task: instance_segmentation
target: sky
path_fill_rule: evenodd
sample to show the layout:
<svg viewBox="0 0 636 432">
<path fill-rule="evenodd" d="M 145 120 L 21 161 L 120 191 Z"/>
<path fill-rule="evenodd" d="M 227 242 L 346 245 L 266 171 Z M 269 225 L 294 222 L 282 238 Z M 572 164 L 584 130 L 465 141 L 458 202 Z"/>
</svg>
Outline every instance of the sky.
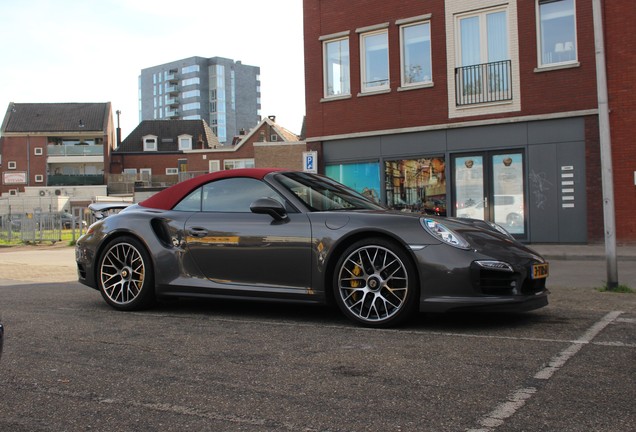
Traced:
<svg viewBox="0 0 636 432">
<path fill-rule="evenodd" d="M 115 126 L 117 121 L 115 111 L 120 110 L 120 124 L 124 138 L 139 124 L 138 95 L 138 78 L 142 69 L 194 56 L 229 58 L 247 65 L 260 67 L 262 116 L 275 115 L 278 124 L 299 135 L 305 113 L 302 8 L 302 0 L 232 0 L 228 1 L 208 0 L 0 0 L 0 123 L 10 103 L 111 102 Z"/>
</svg>

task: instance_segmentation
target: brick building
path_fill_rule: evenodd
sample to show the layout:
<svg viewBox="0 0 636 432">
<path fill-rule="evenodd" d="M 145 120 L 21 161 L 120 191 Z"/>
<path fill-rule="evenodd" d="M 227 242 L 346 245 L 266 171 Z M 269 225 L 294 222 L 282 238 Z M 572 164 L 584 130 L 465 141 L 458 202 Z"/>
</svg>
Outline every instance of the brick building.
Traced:
<svg viewBox="0 0 636 432">
<path fill-rule="evenodd" d="M 115 145 L 115 137 L 110 103 L 10 103 L 0 130 L 0 175 L 2 179 L 0 186 L 0 193 L 16 196 L 29 188 L 37 188 L 42 196 L 52 191 L 55 195 L 77 194 L 81 187 L 103 185 L 107 181 L 110 152 Z"/>
<path fill-rule="evenodd" d="M 212 130 L 204 120 L 151 120 L 143 121 L 123 140 L 121 144 L 112 154 L 110 167 L 111 179 L 109 186 L 109 194 L 130 194 L 136 187 L 159 188 L 168 186 L 193 175 L 233 168 L 246 168 L 271 164 L 277 167 L 299 169 L 302 165 L 302 153 L 305 149 L 305 143 L 300 141 L 298 137 L 275 122 L 275 117 L 271 116 L 264 119 L 250 131 L 241 131 L 229 145 L 221 145 Z"/>
<path fill-rule="evenodd" d="M 592 0 L 517 1 L 475 0 L 353 0 L 345 3 L 334 0 L 304 0 L 304 25 L 306 76 L 306 139 L 310 148 L 319 152 L 322 171 L 360 190 L 371 193 L 392 207 L 404 210 L 435 209 L 437 213 L 496 221 L 525 242 L 582 243 L 600 241 L 603 235 L 598 106 Z M 628 140 L 633 131 L 634 43 L 633 32 L 624 31 L 636 16 L 632 3 L 624 1 L 603 8 L 614 154 L 618 241 L 636 241 L 636 224 L 630 216 L 634 209 L 634 152 Z"/>
</svg>

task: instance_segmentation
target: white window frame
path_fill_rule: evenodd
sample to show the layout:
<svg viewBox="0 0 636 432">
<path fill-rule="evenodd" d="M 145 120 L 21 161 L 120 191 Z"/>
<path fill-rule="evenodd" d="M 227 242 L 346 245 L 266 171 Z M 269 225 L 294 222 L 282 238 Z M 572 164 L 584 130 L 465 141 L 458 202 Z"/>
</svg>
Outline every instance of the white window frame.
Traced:
<svg viewBox="0 0 636 432">
<path fill-rule="evenodd" d="M 474 3 L 463 0 L 445 0 L 445 8 L 444 12 L 445 28 L 449 30 L 446 34 L 446 51 L 447 55 L 446 80 L 448 99 L 448 116 L 452 119 L 465 118 L 474 116 L 521 112 L 521 93 L 519 36 L 520 32 L 518 24 L 518 2 L 508 2 L 505 6 L 507 10 L 508 36 L 508 48 L 511 64 L 512 100 L 480 104 L 460 105 L 456 104 L 457 97 L 455 73 L 456 68 L 462 66 L 458 62 L 458 47 L 460 43 L 460 37 L 457 20 L 458 16 L 464 16 L 475 13 Z M 501 0 L 479 0 L 480 11 L 497 8 L 503 6 Z"/>
<path fill-rule="evenodd" d="M 568 67 L 574 67 L 579 66 L 578 57 L 578 40 L 577 17 L 576 0 L 572 0 L 573 6 L 574 33 L 573 37 L 574 41 L 566 41 L 562 42 L 564 50 L 567 50 L 567 44 L 569 43 L 574 45 L 570 48 L 574 51 L 574 59 L 562 61 L 543 62 L 543 57 L 542 52 L 543 48 L 541 18 L 540 6 L 541 0 L 535 0 L 536 16 L 537 51 L 537 61 L 538 69 L 546 69 Z M 555 0 L 554 3 L 564 0 Z M 557 49 L 555 46 L 555 52 Z"/>
<path fill-rule="evenodd" d="M 40 174 L 36 174 L 35 177 L 35 182 L 38 183 L 43 183 L 44 181 L 44 176 Z"/>
<path fill-rule="evenodd" d="M 43 148 L 41 147 L 35 147 L 34 150 L 34 155 L 39 156 L 39 155 L 43 155 Z"/>
<path fill-rule="evenodd" d="M 349 98 L 351 95 L 351 54 L 349 37 L 350 31 L 346 31 L 344 32 L 320 37 L 319 40 L 322 41 L 323 48 L 323 95 L 325 99 L 330 99 Z M 328 46 L 331 44 L 344 42 L 345 40 L 347 43 L 347 55 L 348 61 L 346 65 L 342 65 L 340 72 L 340 79 L 338 82 L 341 88 L 340 91 L 335 91 L 332 84 L 330 91 L 328 54 Z"/>
<path fill-rule="evenodd" d="M 431 14 L 396 21 L 396 23 L 399 27 L 400 49 L 401 88 L 413 88 L 428 87 L 433 85 L 432 47 L 431 20 L 430 22 Z M 428 31 L 429 53 L 428 64 L 430 68 L 430 74 L 429 79 L 415 82 L 408 82 L 406 79 L 406 67 L 405 42 L 404 31 L 410 27 L 420 26 L 421 25 L 428 25 Z"/>
<path fill-rule="evenodd" d="M 278 141 L 278 135 L 276 134 L 271 134 L 270 137 L 270 142 L 274 142 Z"/>
<path fill-rule="evenodd" d="M 9 170 L 13 170 L 17 169 L 17 163 L 14 161 L 8 161 L 7 167 Z"/>
<path fill-rule="evenodd" d="M 505 12 L 506 16 L 506 35 L 508 39 L 507 42 L 507 59 L 511 59 L 510 33 L 509 24 L 510 20 L 508 6 L 503 6 L 488 8 L 477 11 L 459 15 L 456 20 L 455 25 L 456 29 L 457 41 L 456 64 L 461 67 L 464 66 L 462 59 L 461 26 L 461 20 L 464 19 L 474 17 L 478 17 L 479 21 L 480 38 L 479 42 L 480 42 L 479 64 L 488 63 L 488 51 L 487 47 L 488 29 L 486 23 L 486 19 L 487 15 L 501 12 Z"/>
<path fill-rule="evenodd" d="M 248 158 L 243 159 L 228 159 L 224 160 L 224 170 L 242 168 L 255 168 L 255 163 L 254 159 Z"/>
<path fill-rule="evenodd" d="M 209 171 L 210 173 L 214 172 L 221 171 L 221 167 L 220 160 L 210 160 L 209 163 Z"/>
<path fill-rule="evenodd" d="M 178 136 L 178 144 L 179 150 L 183 151 L 188 150 L 192 150 L 192 135 L 184 134 Z"/>
<path fill-rule="evenodd" d="M 366 94 L 373 94 L 381 92 L 390 92 L 390 60 L 389 45 L 388 24 L 389 23 L 362 29 L 357 29 L 356 32 L 359 33 L 360 49 L 360 61 L 361 95 Z M 371 37 L 377 36 L 383 34 L 386 38 L 386 78 L 382 77 L 382 81 L 386 81 L 385 83 L 378 85 L 372 85 L 368 82 L 366 77 L 367 73 L 366 67 L 367 49 L 367 45 L 366 40 Z"/>
<path fill-rule="evenodd" d="M 165 168 L 165 174 L 168 175 L 178 175 L 178 168 L 175 167 Z"/>
<path fill-rule="evenodd" d="M 143 146 L 143 151 L 147 152 L 156 151 L 157 151 L 157 146 L 158 148 L 157 141 L 158 137 L 153 135 L 147 135 L 143 137 L 142 136 Z"/>
<path fill-rule="evenodd" d="M 9 196 L 17 196 L 18 194 L 18 189 L 9 189 Z"/>
<path fill-rule="evenodd" d="M 130 175 L 136 175 L 137 173 L 137 169 L 135 168 L 124 168 L 123 170 L 123 174 Z"/>
</svg>

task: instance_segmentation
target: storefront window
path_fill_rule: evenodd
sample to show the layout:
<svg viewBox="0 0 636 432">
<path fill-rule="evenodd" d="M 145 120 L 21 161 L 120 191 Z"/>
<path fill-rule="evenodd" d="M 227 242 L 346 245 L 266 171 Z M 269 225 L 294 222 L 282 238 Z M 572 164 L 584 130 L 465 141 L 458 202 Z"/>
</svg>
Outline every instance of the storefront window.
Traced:
<svg viewBox="0 0 636 432">
<path fill-rule="evenodd" d="M 376 161 L 369 163 L 362 163 L 346 164 L 330 165 L 326 166 L 326 175 L 331 178 L 345 185 L 366 196 L 376 202 L 380 203 L 380 176 L 379 165 Z"/>
<path fill-rule="evenodd" d="M 446 192 L 445 161 L 443 157 L 390 161 L 385 162 L 385 183 L 387 206 L 394 209 L 405 211 L 420 212 L 429 214 L 446 215 Z"/>
</svg>

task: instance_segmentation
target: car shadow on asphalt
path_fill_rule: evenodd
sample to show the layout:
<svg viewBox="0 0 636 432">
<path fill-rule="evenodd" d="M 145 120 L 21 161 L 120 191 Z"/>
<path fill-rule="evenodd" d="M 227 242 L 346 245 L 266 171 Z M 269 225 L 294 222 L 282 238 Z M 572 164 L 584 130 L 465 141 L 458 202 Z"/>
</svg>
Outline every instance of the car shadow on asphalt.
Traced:
<svg viewBox="0 0 636 432">
<path fill-rule="evenodd" d="M 238 300 L 180 299 L 160 302 L 152 311 L 174 315 L 182 315 L 208 317 L 218 319 L 253 321 L 257 320 L 283 322 L 301 325 L 344 326 L 358 327 L 358 325 L 348 320 L 335 306 Z M 539 311 L 513 313 L 461 311 L 435 314 L 419 313 L 397 328 L 413 330 L 440 331 L 454 331 L 499 329 L 503 327 L 507 329 L 529 327 L 555 318 Z"/>
</svg>

